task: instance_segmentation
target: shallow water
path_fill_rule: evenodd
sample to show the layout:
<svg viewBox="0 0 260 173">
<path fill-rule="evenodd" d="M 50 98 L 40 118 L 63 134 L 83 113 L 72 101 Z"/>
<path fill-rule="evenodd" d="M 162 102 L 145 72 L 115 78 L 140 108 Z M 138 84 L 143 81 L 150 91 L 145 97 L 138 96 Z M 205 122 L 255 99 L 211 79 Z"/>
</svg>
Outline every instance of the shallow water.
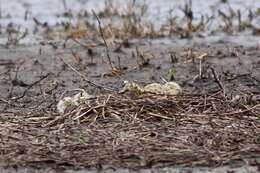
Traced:
<svg viewBox="0 0 260 173">
<path fill-rule="evenodd" d="M 32 17 L 36 17 L 53 25 L 65 19 L 58 16 L 63 12 L 67 11 L 67 9 L 71 10 L 73 14 L 77 14 L 81 11 L 85 10 L 90 12 L 93 8 L 96 12 L 104 9 L 105 5 L 104 0 L 66 0 L 67 8 L 63 5 L 62 0 L 10 0 L 0 0 L 1 10 L 1 14 L 4 19 L 1 19 L 1 24 L 12 22 L 18 24 L 26 26 L 32 22 L 31 19 Z M 148 12 L 148 18 L 151 20 L 158 20 L 163 21 L 167 19 L 170 10 L 173 9 L 175 14 L 182 16 L 183 14 L 179 8 L 184 6 L 185 1 L 179 1 L 165 0 L 163 1 L 149 0 L 144 1 L 149 5 Z M 218 2 L 221 0 L 194 0 L 192 3 L 195 17 L 199 17 L 201 15 L 212 15 L 212 8 L 215 7 L 222 10 L 227 9 L 228 5 Z M 240 9 L 244 13 L 248 13 L 248 9 L 256 10 L 256 9 L 260 8 L 260 1 L 256 0 L 249 0 L 245 1 L 239 0 L 229 0 L 230 6 L 235 10 Z M 123 13 L 128 3 L 124 0 L 113 0 L 118 2 L 119 6 L 122 10 Z M 25 21 L 24 17 L 27 10 L 29 13 L 29 19 Z M 145 2 L 142 0 L 137 0 L 138 4 L 142 4 Z M 254 21 L 258 24 L 260 24 L 260 21 Z"/>
<path fill-rule="evenodd" d="M 41 40 L 40 36 L 31 34 L 35 24 L 33 20 L 34 17 L 43 22 L 47 22 L 51 27 L 64 21 L 68 21 L 75 22 L 77 17 L 68 19 L 62 15 L 66 11 L 70 10 L 74 16 L 85 11 L 89 12 L 93 9 L 97 12 L 105 8 L 105 0 L 65 0 L 65 6 L 62 0 L 10 0 L 0 0 L 0 22 L 2 33 L 11 22 L 23 30 L 28 29 L 31 37 L 27 37 L 21 41 L 27 43 L 33 42 L 33 40 Z M 142 4 L 145 2 L 148 6 L 147 14 L 145 16 L 145 20 L 152 21 L 157 26 L 159 26 L 167 21 L 169 17 L 169 11 L 173 9 L 173 14 L 180 18 L 184 15 L 180 8 L 184 8 L 185 1 L 169 0 L 158 1 L 156 0 L 136 0 L 137 4 Z M 199 20 L 202 15 L 211 16 L 216 16 L 219 8 L 222 11 L 228 11 L 229 5 L 220 3 L 220 0 L 192 0 L 192 9 L 194 13 L 195 19 Z M 249 0 L 245 1 L 241 0 L 229 0 L 229 3 L 233 10 L 241 9 L 242 16 L 246 17 L 249 11 L 248 9 L 255 11 L 260 8 L 260 0 Z M 130 0 L 113 0 L 117 6 L 114 7 L 117 8 L 123 13 L 125 12 Z M 259 16 L 253 20 L 253 24 L 258 27 L 260 26 L 260 19 Z M 215 21 L 209 26 L 214 29 L 218 25 L 218 21 Z M 242 42 L 246 41 L 252 44 L 252 40 L 243 40 Z M 0 43 L 3 43 L 5 39 L 1 37 Z M 247 33 L 241 33 L 246 36 L 247 36 Z"/>
</svg>

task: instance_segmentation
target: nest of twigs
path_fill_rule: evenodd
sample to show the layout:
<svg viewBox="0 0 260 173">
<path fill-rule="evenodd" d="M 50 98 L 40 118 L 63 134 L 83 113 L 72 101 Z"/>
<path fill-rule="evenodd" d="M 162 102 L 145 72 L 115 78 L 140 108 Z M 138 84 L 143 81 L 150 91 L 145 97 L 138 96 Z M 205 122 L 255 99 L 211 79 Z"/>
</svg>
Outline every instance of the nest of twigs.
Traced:
<svg viewBox="0 0 260 173">
<path fill-rule="evenodd" d="M 247 158 L 260 158 L 260 108 L 259 101 L 252 103 L 245 103 L 229 100 L 218 93 L 214 95 L 183 95 L 170 97 L 154 95 L 131 96 L 121 95 L 104 95 L 94 98 L 87 104 L 83 104 L 60 115 L 56 113 L 44 113 L 21 115 L 8 114 L 0 116 L 0 162 L 5 165 L 32 166 L 51 166 L 93 167 L 103 165 L 125 168 L 142 168 L 154 166 L 195 165 L 215 166 L 229 163 L 233 161 L 241 161 Z"/>
</svg>

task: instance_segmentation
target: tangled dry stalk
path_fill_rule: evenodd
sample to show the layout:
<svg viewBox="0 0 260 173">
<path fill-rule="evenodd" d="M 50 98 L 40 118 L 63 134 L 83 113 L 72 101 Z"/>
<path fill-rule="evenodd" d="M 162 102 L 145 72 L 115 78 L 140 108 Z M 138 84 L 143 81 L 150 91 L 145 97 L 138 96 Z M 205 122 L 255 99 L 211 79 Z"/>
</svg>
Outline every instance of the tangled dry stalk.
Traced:
<svg viewBox="0 0 260 173">
<path fill-rule="evenodd" d="M 213 95 L 197 95 L 161 96 L 148 94 L 140 96 L 118 95 L 104 95 L 96 97 L 87 104 L 82 105 L 62 115 L 55 113 L 36 113 L 24 115 L 14 114 L 1 114 L 0 119 L 0 162 L 7 165 L 30 166 L 51 166 L 58 167 L 71 166 L 75 168 L 84 167 L 95 167 L 105 165 L 109 165 L 114 167 L 139 168 L 155 166 L 190 165 L 208 165 L 212 166 L 221 165 L 234 161 L 242 161 L 247 158 L 258 158 L 260 153 L 260 123 L 259 119 L 260 107 L 259 102 L 248 104 L 236 103 L 223 97 L 219 92 Z"/>
</svg>

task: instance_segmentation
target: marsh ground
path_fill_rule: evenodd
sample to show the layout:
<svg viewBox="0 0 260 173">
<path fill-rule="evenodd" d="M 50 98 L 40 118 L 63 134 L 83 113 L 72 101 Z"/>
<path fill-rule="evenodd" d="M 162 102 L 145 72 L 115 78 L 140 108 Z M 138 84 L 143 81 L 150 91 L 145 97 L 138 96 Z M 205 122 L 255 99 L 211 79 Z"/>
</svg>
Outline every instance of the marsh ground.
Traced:
<svg viewBox="0 0 260 173">
<path fill-rule="evenodd" d="M 99 26 L 88 22 L 96 21 L 95 14 L 78 11 L 71 13 L 63 2 L 63 9 L 67 12 L 51 18 L 55 21 L 69 19 L 67 23 L 59 22 L 55 24 L 35 14 L 33 4 L 20 7 L 29 10 L 29 20 L 18 26 L 11 15 L 3 13 L 0 54 L 0 138 L 0 165 L 4 167 L 0 172 L 43 172 L 68 171 L 78 169 L 85 171 L 102 172 L 241 172 L 259 172 L 259 145 L 260 126 L 259 118 L 260 90 L 260 50 L 258 22 L 259 17 L 257 5 L 252 8 L 253 17 L 240 18 L 238 10 L 232 15 L 232 8 L 218 12 L 211 21 L 217 20 L 221 24 L 206 31 L 207 21 L 195 20 L 190 16 L 191 4 L 184 4 L 180 21 L 171 15 L 172 23 L 168 23 L 164 29 L 153 27 L 142 21 L 145 15 L 138 16 L 139 13 L 130 13 L 130 8 L 142 12 L 143 6 L 128 6 L 128 15 L 122 15 L 112 7 L 97 12 L 103 23 L 100 30 Z M 173 80 L 180 84 L 183 89 L 182 95 L 174 97 L 143 95 L 119 94 L 118 92 L 123 86 L 125 80 L 139 83 L 143 85 L 155 82 L 162 83 L 166 80 Z M 56 108 L 57 103 L 62 97 L 74 95 L 79 88 L 97 96 L 90 104 L 81 105 L 63 115 L 58 114 Z M 109 17 L 124 21 L 122 26 L 108 20 Z M 18 23 L 25 19 L 16 13 Z M 25 25 L 30 27 L 28 31 L 24 30 Z M 80 20 L 74 23 L 76 15 Z M 231 21 L 244 19 L 237 23 Z M 8 21 L 14 23 L 7 25 Z M 199 6 L 195 4 L 195 10 Z M 217 8 L 223 8 L 215 4 Z M 43 10 L 39 14 L 45 14 Z"/>
</svg>

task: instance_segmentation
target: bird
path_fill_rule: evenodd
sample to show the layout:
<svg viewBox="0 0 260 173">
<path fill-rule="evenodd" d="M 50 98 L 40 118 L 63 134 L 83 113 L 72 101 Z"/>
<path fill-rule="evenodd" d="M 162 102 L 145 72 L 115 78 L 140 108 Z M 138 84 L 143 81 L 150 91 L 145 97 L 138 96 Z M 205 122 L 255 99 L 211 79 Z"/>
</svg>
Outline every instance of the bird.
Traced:
<svg viewBox="0 0 260 173">
<path fill-rule="evenodd" d="M 171 81 L 164 84 L 156 83 L 152 83 L 145 86 L 144 87 L 134 82 L 124 81 L 125 85 L 120 91 L 120 93 L 123 93 L 128 91 L 138 95 L 146 93 L 151 93 L 161 95 L 176 95 L 181 93 L 182 92 L 182 88 L 181 87 L 178 83 Z"/>
<path fill-rule="evenodd" d="M 76 107 L 80 105 L 81 104 L 85 103 L 89 101 L 89 99 L 93 98 L 93 95 L 91 95 L 84 90 L 82 90 L 82 91 L 78 93 L 71 97 L 64 97 L 63 99 L 59 100 L 58 104 L 57 105 L 57 110 L 60 114 L 64 114 L 68 108 L 72 107 Z"/>
</svg>

